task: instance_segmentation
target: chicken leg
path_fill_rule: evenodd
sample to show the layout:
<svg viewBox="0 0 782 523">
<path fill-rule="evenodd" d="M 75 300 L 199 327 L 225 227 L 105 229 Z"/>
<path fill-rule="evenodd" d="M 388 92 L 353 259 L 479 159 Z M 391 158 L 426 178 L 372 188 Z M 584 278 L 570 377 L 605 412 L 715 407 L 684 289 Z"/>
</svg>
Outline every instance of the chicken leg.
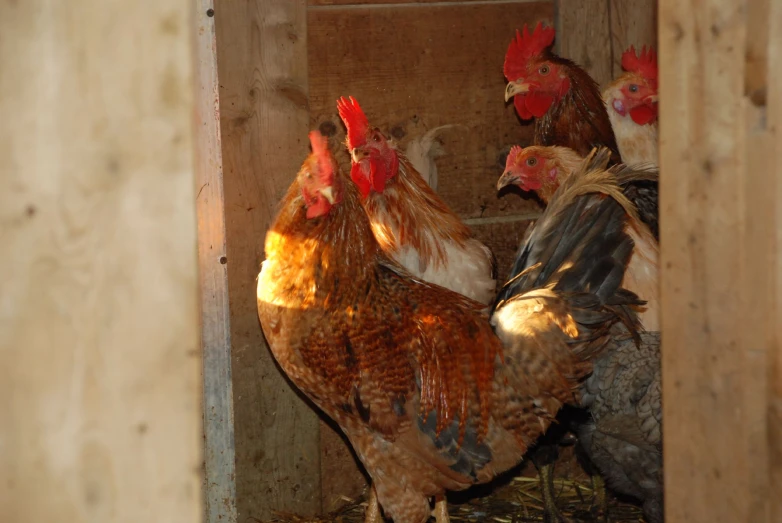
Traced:
<svg viewBox="0 0 782 523">
<path fill-rule="evenodd" d="M 433 516 L 435 517 L 436 523 L 450 523 L 446 498 L 443 496 L 435 496 L 435 504 L 433 512 Z"/>
<path fill-rule="evenodd" d="M 370 488 L 370 493 L 367 508 L 365 514 L 365 523 L 383 523 L 383 518 L 382 518 L 376 492 L 373 484 Z"/>
<path fill-rule="evenodd" d="M 546 464 L 539 467 L 539 480 L 543 496 L 544 508 L 544 522 L 547 523 L 573 523 L 561 513 L 556 503 L 553 475 L 554 468 L 553 464 Z"/>
</svg>

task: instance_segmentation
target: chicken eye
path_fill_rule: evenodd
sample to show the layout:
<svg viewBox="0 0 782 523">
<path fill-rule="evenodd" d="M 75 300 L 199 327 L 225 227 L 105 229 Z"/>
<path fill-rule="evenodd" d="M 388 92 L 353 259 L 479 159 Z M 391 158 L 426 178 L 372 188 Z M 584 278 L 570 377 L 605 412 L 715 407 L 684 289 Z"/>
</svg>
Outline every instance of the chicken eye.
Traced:
<svg viewBox="0 0 782 523">
<path fill-rule="evenodd" d="M 531 157 L 527 159 L 526 164 L 526 165 L 530 167 L 534 167 L 537 163 L 537 159 L 535 157 Z"/>
<path fill-rule="evenodd" d="M 550 70 L 550 68 L 548 65 L 544 65 L 540 67 L 538 71 L 540 75 L 545 75 L 549 74 Z"/>
<path fill-rule="evenodd" d="M 637 84 L 630 84 L 628 88 L 629 92 L 634 93 L 636 93 L 637 92 L 639 88 Z"/>
</svg>

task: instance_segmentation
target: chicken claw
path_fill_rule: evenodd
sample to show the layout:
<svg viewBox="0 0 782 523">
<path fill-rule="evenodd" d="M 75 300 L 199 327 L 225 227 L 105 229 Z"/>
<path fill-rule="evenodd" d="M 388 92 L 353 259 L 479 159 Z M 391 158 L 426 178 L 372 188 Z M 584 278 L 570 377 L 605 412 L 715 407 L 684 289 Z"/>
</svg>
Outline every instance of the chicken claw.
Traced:
<svg viewBox="0 0 782 523">
<path fill-rule="evenodd" d="M 447 502 L 444 496 L 435 496 L 435 504 L 433 512 L 433 516 L 435 517 L 436 523 L 450 523 L 450 520 L 448 512 Z"/>
<path fill-rule="evenodd" d="M 370 487 L 370 493 L 367 508 L 365 514 L 365 523 L 383 523 L 383 519 L 380 512 L 380 509 L 374 485 Z"/>
</svg>

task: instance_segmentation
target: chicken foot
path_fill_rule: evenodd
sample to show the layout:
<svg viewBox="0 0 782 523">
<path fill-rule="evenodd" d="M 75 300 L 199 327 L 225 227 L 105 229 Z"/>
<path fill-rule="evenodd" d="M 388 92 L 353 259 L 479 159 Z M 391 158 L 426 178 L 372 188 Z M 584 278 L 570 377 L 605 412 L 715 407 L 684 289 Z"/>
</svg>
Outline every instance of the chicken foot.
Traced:
<svg viewBox="0 0 782 523">
<path fill-rule="evenodd" d="M 381 514 L 376 492 L 373 484 L 370 488 L 370 493 L 367 508 L 365 514 L 365 523 L 383 523 L 383 518 Z"/>
<path fill-rule="evenodd" d="M 539 466 L 539 478 L 544 504 L 544 522 L 547 523 L 573 523 L 561 513 L 556 503 L 553 472 L 554 468 L 553 464 L 547 464 Z"/>
<path fill-rule="evenodd" d="M 435 503 L 433 513 L 434 518 L 435 516 L 436 523 L 450 523 L 446 498 L 443 496 L 435 496 Z"/>
</svg>

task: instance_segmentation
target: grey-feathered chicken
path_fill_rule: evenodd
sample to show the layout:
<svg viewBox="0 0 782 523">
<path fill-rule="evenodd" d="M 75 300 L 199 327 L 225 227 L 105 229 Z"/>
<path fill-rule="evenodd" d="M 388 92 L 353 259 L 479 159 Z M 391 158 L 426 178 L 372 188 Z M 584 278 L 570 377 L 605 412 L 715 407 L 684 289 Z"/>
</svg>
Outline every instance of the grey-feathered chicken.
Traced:
<svg viewBox="0 0 782 523">
<path fill-rule="evenodd" d="M 579 426 L 578 432 L 580 445 L 605 478 L 607 485 L 617 492 L 637 498 L 643 502 L 644 515 L 649 523 L 662 523 L 663 517 L 661 369 L 660 364 L 660 332 L 646 332 L 641 334 L 641 343 L 638 347 L 629 336 L 626 342 L 612 347 L 610 351 L 600 356 L 594 363 L 593 373 L 581 387 L 582 406 L 590 411 L 593 419 Z"/>
</svg>

